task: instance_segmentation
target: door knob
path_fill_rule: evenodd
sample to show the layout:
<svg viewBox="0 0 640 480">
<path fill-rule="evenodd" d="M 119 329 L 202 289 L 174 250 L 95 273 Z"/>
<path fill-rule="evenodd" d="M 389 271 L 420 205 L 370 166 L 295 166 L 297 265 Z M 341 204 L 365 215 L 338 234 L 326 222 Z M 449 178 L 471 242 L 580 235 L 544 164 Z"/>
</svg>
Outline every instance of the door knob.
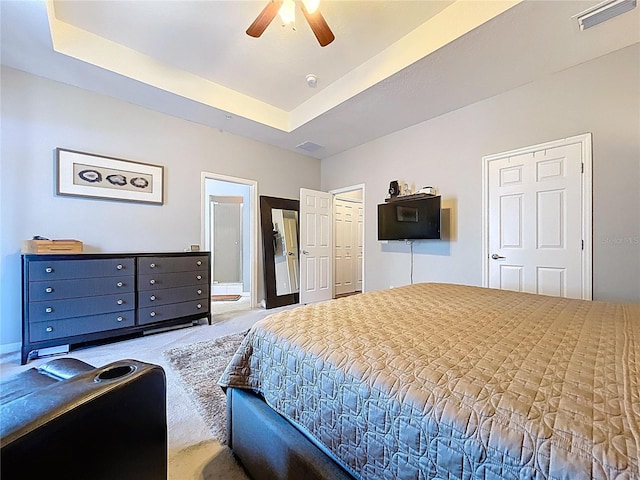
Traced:
<svg viewBox="0 0 640 480">
<path fill-rule="evenodd" d="M 302 252 L 304 255 L 308 255 L 310 253 L 308 251 L 304 250 L 302 250 Z"/>
<path fill-rule="evenodd" d="M 501 256 L 497 254 L 494 253 L 491 257 L 492 259 L 496 260 L 500 259 L 504 259 L 506 258 L 505 256 Z"/>
</svg>

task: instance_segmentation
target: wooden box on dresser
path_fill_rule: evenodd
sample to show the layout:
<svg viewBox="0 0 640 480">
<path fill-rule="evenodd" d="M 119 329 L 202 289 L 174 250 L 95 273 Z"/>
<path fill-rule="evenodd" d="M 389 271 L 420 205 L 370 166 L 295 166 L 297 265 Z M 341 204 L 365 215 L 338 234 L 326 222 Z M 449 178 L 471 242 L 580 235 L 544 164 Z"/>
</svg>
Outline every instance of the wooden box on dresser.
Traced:
<svg viewBox="0 0 640 480">
<path fill-rule="evenodd" d="M 31 354 L 39 349 L 63 345 L 73 345 L 163 328 L 204 318 L 211 324 L 210 287 L 211 256 L 209 252 L 188 252 L 184 253 L 92 254 L 26 254 L 22 256 L 23 298 L 23 318 L 21 363 L 25 364 Z"/>
</svg>

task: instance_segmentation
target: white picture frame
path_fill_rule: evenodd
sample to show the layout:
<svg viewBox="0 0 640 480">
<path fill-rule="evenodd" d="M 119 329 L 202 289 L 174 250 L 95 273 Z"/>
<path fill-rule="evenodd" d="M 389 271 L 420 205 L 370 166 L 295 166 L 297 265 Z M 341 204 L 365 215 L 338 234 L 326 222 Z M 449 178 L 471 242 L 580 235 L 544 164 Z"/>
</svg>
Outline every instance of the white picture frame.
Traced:
<svg viewBox="0 0 640 480">
<path fill-rule="evenodd" d="M 164 201 L 164 167 L 160 166 L 60 148 L 56 148 L 57 179 L 56 184 L 56 195 L 72 196 L 131 202 L 138 202 L 163 205 Z"/>
</svg>

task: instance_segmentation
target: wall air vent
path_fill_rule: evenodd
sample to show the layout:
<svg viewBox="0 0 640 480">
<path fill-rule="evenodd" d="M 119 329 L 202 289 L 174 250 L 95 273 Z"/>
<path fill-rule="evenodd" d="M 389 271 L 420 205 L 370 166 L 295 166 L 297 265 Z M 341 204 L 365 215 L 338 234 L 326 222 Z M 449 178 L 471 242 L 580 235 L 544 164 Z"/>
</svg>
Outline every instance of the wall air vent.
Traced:
<svg viewBox="0 0 640 480">
<path fill-rule="evenodd" d="M 309 141 L 297 145 L 297 148 L 299 148 L 308 152 L 314 152 L 324 147 L 322 146 Z"/>
<path fill-rule="evenodd" d="M 606 0 L 574 16 L 577 20 L 581 30 L 585 30 L 608 20 L 623 13 L 627 12 L 636 7 L 636 0 Z"/>
</svg>

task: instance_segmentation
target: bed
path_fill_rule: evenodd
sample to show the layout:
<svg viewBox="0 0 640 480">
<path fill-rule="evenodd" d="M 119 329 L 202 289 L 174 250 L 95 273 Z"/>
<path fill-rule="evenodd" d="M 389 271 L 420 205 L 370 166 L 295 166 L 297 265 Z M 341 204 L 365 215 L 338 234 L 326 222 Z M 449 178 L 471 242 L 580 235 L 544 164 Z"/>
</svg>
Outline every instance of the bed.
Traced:
<svg viewBox="0 0 640 480">
<path fill-rule="evenodd" d="M 449 284 L 424 283 L 354 296 L 279 312 L 253 325 L 219 382 L 227 392 L 238 389 L 264 403 L 267 412 L 285 420 L 351 477 L 365 479 L 512 479 L 640 479 L 640 305 L 585 301 Z M 235 453 L 265 449 L 249 435 L 230 445 Z"/>
</svg>

